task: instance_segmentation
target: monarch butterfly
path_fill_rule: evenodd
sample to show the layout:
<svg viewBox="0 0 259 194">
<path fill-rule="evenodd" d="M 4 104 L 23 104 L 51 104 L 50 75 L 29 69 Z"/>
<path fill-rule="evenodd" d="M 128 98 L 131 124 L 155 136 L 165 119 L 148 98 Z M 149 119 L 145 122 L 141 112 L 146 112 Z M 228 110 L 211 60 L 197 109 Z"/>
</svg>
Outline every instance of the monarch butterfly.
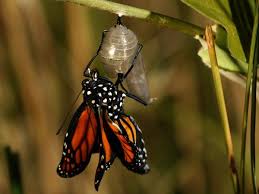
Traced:
<svg viewBox="0 0 259 194">
<path fill-rule="evenodd" d="M 82 82 L 83 102 L 76 111 L 70 123 L 67 131 L 65 135 L 62 157 L 57 169 L 58 175 L 65 178 L 77 175 L 83 171 L 89 163 L 92 153 L 99 153 L 99 161 L 96 172 L 95 179 L 95 188 L 98 192 L 99 185 L 105 172 L 109 169 L 116 157 L 120 159 L 123 165 L 132 171 L 141 174 L 147 173 L 150 169 L 147 163 L 147 152 L 144 145 L 144 141 L 142 137 L 142 132 L 133 118 L 125 113 L 123 109 L 123 103 L 126 96 L 134 99 L 143 104 L 145 104 L 145 102 L 123 89 L 123 91 L 117 88 L 120 86 L 124 88 L 122 84 L 123 77 L 120 73 L 115 84 L 108 79 L 99 75 L 98 71 L 87 69 L 85 74 L 86 78 Z"/>
<path fill-rule="evenodd" d="M 96 54 L 91 61 L 92 62 L 97 55 L 100 54 L 100 58 L 109 77 L 116 77 L 117 73 L 121 73 L 125 74 L 126 81 L 129 91 L 133 94 L 143 99 L 146 103 L 150 103 L 151 101 L 148 83 L 142 58 L 141 51 L 143 47 L 139 42 L 134 32 L 127 28 L 121 21 L 121 17 L 118 17 L 117 24 L 109 29 L 104 31 L 102 35 L 101 43 L 98 50 Z"/>
</svg>

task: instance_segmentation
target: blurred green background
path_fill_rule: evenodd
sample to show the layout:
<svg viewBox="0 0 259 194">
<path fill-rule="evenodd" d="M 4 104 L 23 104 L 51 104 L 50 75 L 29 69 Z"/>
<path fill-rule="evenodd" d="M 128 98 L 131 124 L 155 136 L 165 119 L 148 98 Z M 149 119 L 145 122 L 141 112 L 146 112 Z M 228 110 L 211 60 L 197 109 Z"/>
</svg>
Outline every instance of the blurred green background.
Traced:
<svg viewBox="0 0 259 194">
<path fill-rule="evenodd" d="M 59 193 L 70 194 L 96 193 L 93 183 L 98 160 L 98 156 L 94 155 L 88 167 L 84 172 L 72 179 L 62 179 L 56 173 L 56 168 L 61 156 L 64 133 L 58 136 L 55 134 L 81 87 L 82 73 L 85 65 L 95 53 L 100 41 L 102 31 L 112 26 L 116 21 L 115 15 L 69 3 L 57 2 L 53 0 L 0 0 L 0 194 L 11 194 L 6 158 L 4 156 L 3 147 L 8 145 L 20 155 L 22 179 L 24 193 L 53 194 Z M 210 70 L 202 64 L 196 54 L 200 44 L 192 38 L 170 29 L 162 28 L 137 19 L 123 18 L 124 24 L 136 33 L 140 41 L 144 46 L 142 54 L 145 62 L 152 96 L 159 99 L 148 107 L 144 107 L 136 102 L 128 100 L 125 106 L 126 111 L 134 117 L 142 130 L 148 151 L 151 170 L 149 174 L 142 176 L 130 172 L 116 160 L 113 166 L 106 174 L 101 184 L 99 193 L 150 194 L 225 194 L 233 192 L 226 156 L 223 130 L 220 122 L 211 74 Z M 172 16 L 203 26 L 211 22 L 184 5 L 179 0 L 149 1 L 124 0 L 119 2 L 136 6 Z M 225 94 L 236 154 L 239 154 L 240 133 L 244 93 L 244 88 L 223 78 Z"/>
</svg>

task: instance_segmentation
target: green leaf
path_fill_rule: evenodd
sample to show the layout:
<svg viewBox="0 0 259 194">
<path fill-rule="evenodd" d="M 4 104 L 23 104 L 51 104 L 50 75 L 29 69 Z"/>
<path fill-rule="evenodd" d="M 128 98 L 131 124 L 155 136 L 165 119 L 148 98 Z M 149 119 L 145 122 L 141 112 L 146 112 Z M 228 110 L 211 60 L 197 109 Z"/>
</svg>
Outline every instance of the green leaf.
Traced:
<svg viewBox="0 0 259 194">
<path fill-rule="evenodd" d="M 236 60 L 232 57 L 231 57 L 229 53 L 222 49 L 216 44 L 215 47 L 217 58 L 218 64 L 221 70 L 222 69 L 227 71 L 234 72 L 244 74 L 248 73 L 247 72 L 248 64 L 244 62 Z M 198 52 L 198 56 L 200 56 L 204 64 L 210 66 L 210 57 L 209 59 L 207 44 L 205 40 L 198 36 L 194 37 L 199 40 L 202 46 Z"/>
<path fill-rule="evenodd" d="M 215 43 L 221 48 L 225 50 L 228 50 L 227 41 L 227 33 L 226 31 L 222 26 L 218 25 L 214 25 L 212 26 L 214 33 L 215 31 L 216 36 L 215 39 Z"/>
<path fill-rule="evenodd" d="M 228 46 L 230 52 L 233 57 L 244 62 L 246 62 L 246 58 L 240 41 L 236 27 L 231 18 L 231 13 L 229 5 L 227 0 L 180 0 L 184 3 L 191 7 L 197 11 L 213 20 L 221 25 L 225 28 L 227 32 Z"/>
</svg>

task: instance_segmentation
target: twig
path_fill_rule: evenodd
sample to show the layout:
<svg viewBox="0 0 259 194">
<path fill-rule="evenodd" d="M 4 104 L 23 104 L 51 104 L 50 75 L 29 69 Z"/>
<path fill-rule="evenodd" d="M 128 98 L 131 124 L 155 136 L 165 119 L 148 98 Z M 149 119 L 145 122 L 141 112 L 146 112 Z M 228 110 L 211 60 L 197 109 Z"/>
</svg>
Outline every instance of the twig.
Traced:
<svg viewBox="0 0 259 194">
<path fill-rule="evenodd" d="M 179 19 L 168 16 L 148 10 L 135 7 L 110 1 L 104 0 L 56 0 L 59 1 L 69 2 L 76 3 L 82 5 L 88 6 L 94 8 L 107 11 L 121 16 L 125 16 L 132 17 L 145 20 L 145 21 L 153 23 L 162 26 L 168 27 L 184 33 L 193 37 L 196 35 L 201 35 L 204 33 L 204 29 L 200 27 L 190 23 L 183 21 Z"/>
<path fill-rule="evenodd" d="M 232 140 L 231 135 L 228 119 L 226 108 L 221 80 L 220 74 L 219 70 L 216 56 L 214 40 L 212 31 L 211 26 L 207 26 L 205 31 L 205 35 L 208 46 L 208 50 L 211 64 L 211 68 L 214 82 L 217 100 L 219 108 L 219 110 L 222 122 L 225 134 L 225 142 L 227 151 L 229 166 L 231 171 L 233 186 L 234 184 L 234 189 L 235 193 L 239 193 L 240 191 L 238 173 L 235 162 L 234 155 Z"/>
</svg>

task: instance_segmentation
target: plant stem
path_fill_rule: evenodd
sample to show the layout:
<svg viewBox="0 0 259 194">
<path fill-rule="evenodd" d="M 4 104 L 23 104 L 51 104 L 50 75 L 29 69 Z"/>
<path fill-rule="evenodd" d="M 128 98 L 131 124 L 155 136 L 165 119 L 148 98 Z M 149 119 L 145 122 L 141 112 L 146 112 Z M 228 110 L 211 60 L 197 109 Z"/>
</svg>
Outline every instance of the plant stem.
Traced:
<svg viewBox="0 0 259 194">
<path fill-rule="evenodd" d="M 244 194 L 245 192 L 245 167 L 246 147 L 246 143 L 247 129 L 248 117 L 249 103 L 250 93 L 251 83 L 253 75 L 253 67 L 255 51 L 256 39 L 257 30 L 258 26 L 258 2 L 257 0 L 256 16 L 255 14 L 253 29 L 251 43 L 249 58 L 248 71 L 247 79 L 246 84 L 246 88 L 245 99 L 243 117 L 242 132 L 242 136 L 241 155 L 240 169 L 241 181 L 241 193 Z M 255 180 L 253 178 L 253 184 Z"/>
<path fill-rule="evenodd" d="M 134 17 L 140 19 L 162 26 L 168 27 L 184 33 L 193 37 L 196 35 L 201 35 L 204 33 L 204 29 L 200 27 L 190 23 L 168 16 L 148 10 L 139 8 L 110 1 L 104 0 L 56 0 L 58 1 L 62 1 L 75 3 L 79 4 L 84 5 L 98 9 L 107 11 L 122 16 Z"/>
<path fill-rule="evenodd" d="M 253 63 L 253 67 L 252 86 L 252 95 L 251 104 L 252 102 L 251 109 L 251 126 L 250 141 L 251 161 L 251 174 L 252 178 L 253 192 L 254 194 L 258 194 L 257 188 L 256 177 L 256 168 L 255 143 L 255 137 L 256 117 L 256 101 L 257 75 L 258 54 L 258 45 L 259 39 L 258 20 L 259 15 L 258 17 L 259 12 L 258 7 L 258 2 L 257 4 L 257 8 L 255 17 L 254 22 L 253 32 L 252 37 L 252 41 L 254 41 L 255 46 L 251 48 L 255 50 L 250 50 L 250 53 L 251 59 Z"/>
<path fill-rule="evenodd" d="M 218 106 L 219 106 L 219 110 L 224 130 L 225 134 L 225 142 L 226 146 L 229 165 L 231 171 L 231 175 L 235 193 L 239 193 L 240 191 L 238 174 L 235 162 L 234 155 L 233 147 L 230 129 L 228 119 L 226 107 L 225 103 L 223 90 L 221 80 L 216 54 L 214 40 L 212 31 L 211 26 L 207 26 L 205 31 L 205 35 L 208 46 L 208 50 L 210 59 L 211 67 L 216 94 Z"/>
<path fill-rule="evenodd" d="M 255 136 L 256 118 L 256 95 L 257 81 L 255 81 L 257 78 L 257 69 L 258 59 L 254 60 L 253 69 L 252 89 L 252 95 L 251 104 L 252 102 L 251 109 L 251 126 L 250 141 L 251 159 L 251 170 L 252 180 L 253 190 L 254 194 L 258 194 L 257 188 L 256 177 L 256 166 L 255 141 Z M 255 50 L 255 53 L 258 53 L 258 43 Z M 257 58 L 258 56 L 259 55 L 255 56 Z"/>
<path fill-rule="evenodd" d="M 10 147 L 5 147 L 4 150 L 7 163 L 8 167 L 9 176 L 11 188 L 11 193 L 14 194 L 22 194 L 23 192 L 23 190 L 21 178 L 20 165 L 19 155 L 18 154 L 11 151 Z"/>
</svg>

